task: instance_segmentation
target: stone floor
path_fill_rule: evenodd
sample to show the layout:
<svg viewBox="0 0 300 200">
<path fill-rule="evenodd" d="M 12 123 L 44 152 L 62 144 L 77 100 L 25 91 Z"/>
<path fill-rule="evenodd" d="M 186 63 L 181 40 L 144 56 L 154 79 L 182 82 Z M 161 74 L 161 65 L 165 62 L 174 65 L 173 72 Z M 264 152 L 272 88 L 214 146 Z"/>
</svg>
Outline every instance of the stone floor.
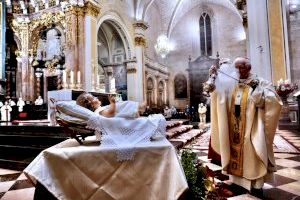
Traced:
<svg viewBox="0 0 300 200">
<path fill-rule="evenodd" d="M 293 200 L 300 199 L 300 154 L 296 153 L 275 153 L 276 161 L 279 170 L 275 174 L 275 179 L 274 183 L 265 183 L 263 190 L 264 199 L 269 200 Z M 5 169 L 0 169 L 0 200 L 32 200 L 33 198 L 35 188 L 33 186 L 27 179 L 21 171 L 17 171 Z M 198 158 L 204 161 L 208 167 L 214 170 L 220 170 L 220 166 L 215 165 L 211 163 L 207 157 L 207 149 L 200 146 L 192 145 L 193 151 L 197 152 Z M 296 148 L 300 149 L 300 132 L 283 131 L 278 132 L 287 140 L 293 144 Z M 250 195 L 246 193 L 228 199 L 234 200 L 245 199 L 258 199 Z"/>
<path fill-rule="evenodd" d="M 277 165 L 277 171 L 274 176 L 274 183 L 265 183 L 263 189 L 263 193 L 264 199 L 269 200 L 300 200 L 300 153 L 275 153 L 274 155 L 276 160 L 275 161 Z M 190 145 L 193 151 L 197 153 L 199 159 L 205 163 L 212 171 L 218 171 L 222 168 L 220 166 L 210 163 L 210 159 L 207 159 L 207 155 L 208 151 L 206 147 L 195 145 Z M 281 135 L 285 139 L 291 143 L 295 148 L 300 149 L 300 131 L 292 131 L 280 130 L 276 133 Z M 228 199 L 232 200 L 258 199 L 251 195 L 250 196 L 246 190 L 240 195 Z M 233 191 L 237 194 L 241 191 Z"/>
</svg>

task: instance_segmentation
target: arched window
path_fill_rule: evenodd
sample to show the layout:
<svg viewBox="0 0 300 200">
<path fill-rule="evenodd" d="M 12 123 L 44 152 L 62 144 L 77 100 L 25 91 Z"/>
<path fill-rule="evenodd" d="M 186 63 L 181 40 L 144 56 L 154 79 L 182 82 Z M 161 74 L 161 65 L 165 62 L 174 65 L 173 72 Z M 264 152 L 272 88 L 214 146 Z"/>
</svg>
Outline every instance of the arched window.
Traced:
<svg viewBox="0 0 300 200">
<path fill-rule="evenodd" d="M 199 24 L 200 28 L 200 45 L 201 55 L 205 55 L 210 56 L 212 55 L 212 36 L 211 25 L 211 21 L 210 17 L 207 13 L 203 13 L 200 18 Z"/>
</svg>

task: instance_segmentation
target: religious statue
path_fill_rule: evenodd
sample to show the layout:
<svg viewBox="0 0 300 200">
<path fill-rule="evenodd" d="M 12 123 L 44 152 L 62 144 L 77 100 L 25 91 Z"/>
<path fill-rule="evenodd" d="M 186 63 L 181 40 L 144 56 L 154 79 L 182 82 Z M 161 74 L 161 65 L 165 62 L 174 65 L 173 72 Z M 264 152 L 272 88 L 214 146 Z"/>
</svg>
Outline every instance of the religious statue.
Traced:
<svg viewBox="0 0 300 200">
<path fill-rule="evenodd" d="M 10 113 L 12 110 L 11 106 L 9 105 L 7 101 L 5 101 L 5 104 L 1 107 L 0 112 L 1 110 L 1 121 L 9 121 L 11 120 L 11 116 Z"/>
<path fill-rule="evenodd" d="M 25 103 L 23 99 L 21 98 L 23 97 L 20 97 L 17 103 L 18 109 L 19 112 L 23 112 L 23 108 L 25 105 Z"/>
<path fill-rule="evenodd" d="M 0 100 L 0 109 L 3 105 L 3 104 Z"/>
<path fill-rule="evenodd" d="M 206 123 L 206 115 L 207 109 L 206 104 L 205 106 L 202 102 L 201 104 L 200 102 L 198 110 L 199 115 L 200 123 Z"/>
<path fill-rule="evenodd" d="M 8 101 L 9 106 L 15 106 L 17 104 L 11 99 L 9 99 L 9 103 Z"/>
<path fill-rule="evenodd" d="M 43 100 L 41 96 L 37 96 L 39 97 L 35 100 L 35 105 L 42 105 L 43 104 Z"/>
</svg>

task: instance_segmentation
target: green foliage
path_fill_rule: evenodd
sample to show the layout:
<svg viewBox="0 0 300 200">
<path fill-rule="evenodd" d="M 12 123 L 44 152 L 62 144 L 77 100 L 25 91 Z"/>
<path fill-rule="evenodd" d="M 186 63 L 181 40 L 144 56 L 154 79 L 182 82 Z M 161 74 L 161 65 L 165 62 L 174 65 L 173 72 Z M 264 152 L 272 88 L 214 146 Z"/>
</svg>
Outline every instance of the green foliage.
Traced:
<svg viewBox="0 0 300 200">
<path fill-rule="evenodd" d="M 213 190 L 213 180 L 211 177 L 207 177 L 207 175 L 206 168 L 202 165 L 204 164 L 198 164 L 197 161 L 197 154 L 189 150 L 183 150 L 181 154 L 181 161 L 187 180 L 189 186 L 189 190 L 186 195 L 186 199 L 191 200 L 193 200 L 206 199 L 207 195 Z"/>
</svg>

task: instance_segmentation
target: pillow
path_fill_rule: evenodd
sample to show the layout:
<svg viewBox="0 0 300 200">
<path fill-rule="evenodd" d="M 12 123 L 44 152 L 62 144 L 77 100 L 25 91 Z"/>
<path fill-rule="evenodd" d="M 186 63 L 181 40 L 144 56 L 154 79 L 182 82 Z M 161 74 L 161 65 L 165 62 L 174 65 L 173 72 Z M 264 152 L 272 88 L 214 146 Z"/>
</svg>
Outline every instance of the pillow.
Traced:
<svg viewBox="0 0 300 200">
<path fill-rule="evenodd" d="M 99 116 L 98 115 L 91 111 L 81 106 L 77 105 L 75 101 L 58 101 L 56 104 L 56 109 L 60 112 L 66 115 L 68 115 L 72 117 L 79 118 L 79 119 L 87 121 L 91 116 L 95 115 Z"/>
<path fill-rule="evenodd" d="M 87 125 L 87 121 L 79 118 L 64 114 L 63 112 L 59 112 L 57 115 L 58 119 L 60 119 L 69 124 L 71 123 L 72 124 L 85 126 Z"/>
</svg>

